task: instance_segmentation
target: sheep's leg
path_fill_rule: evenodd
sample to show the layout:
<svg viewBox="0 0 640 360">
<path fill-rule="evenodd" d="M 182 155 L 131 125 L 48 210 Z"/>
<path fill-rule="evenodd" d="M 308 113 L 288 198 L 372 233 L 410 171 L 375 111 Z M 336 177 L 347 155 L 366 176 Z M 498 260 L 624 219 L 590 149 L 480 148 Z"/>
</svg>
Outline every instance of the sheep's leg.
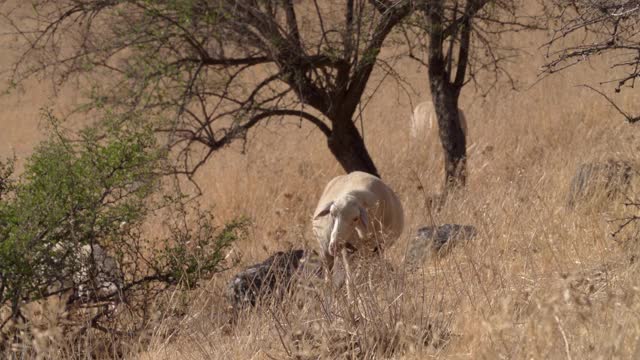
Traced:
<svg viewBox="0 0 640 360">
<path fill-rule="evenodd" d="M 353 296 L 351 286 L 352 283 L 351 278 L 351 271 L 347 256 L 347 250 L 345 246 L 341 251 L 345 274 L 345 283 L 347 294 L 347 298 L 349 302 L 353 302 Z"/>
<path fill-rule="evenodd" d="M 332 282 L 332 274 L 334 263 L 334 257 L 330 255 L 326 254 L 323 258 L 323 271 L 325 284 L 331 284 Z"/>
</svg>

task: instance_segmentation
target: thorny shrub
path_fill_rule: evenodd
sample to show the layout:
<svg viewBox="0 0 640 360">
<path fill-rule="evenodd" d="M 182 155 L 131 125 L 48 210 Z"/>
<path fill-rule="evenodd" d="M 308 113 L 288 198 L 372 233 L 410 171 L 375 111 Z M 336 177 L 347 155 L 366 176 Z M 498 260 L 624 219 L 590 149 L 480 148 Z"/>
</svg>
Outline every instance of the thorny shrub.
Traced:
<svg viewBox="0 0 640 360">
<path fill-rule="evenodd" d="M 45 113 L 50 133 L 48 139 L 39 145 L 26 163 L 24 172 L 20 177 L 12 176 L 14 160 L 0 162 L 0 350 L 11 357 L 50 356 L 56 357 L 72 353 L 117 356 L 125 355 L 123 344 L 149 330 L 158 318 L 168 316 L 162 304 L 163 294 L 179 295 L 224 268 L 224 251 L 231 243 L 245 234 L 246 219 L 233 220 L 220 229 L 213 225 L 213 213 L 202 209 L 179 191 L 179 186 L 161 176 L 166 152 L 158 145 L 151 129 L 131 120 L 123 127 L 121 121 L 108 116 L 96 125 L 76 133 L 66 130 L 52 114 Z M 160 222 L 162 231 L 146 232 L 143 226 Z M 101 349 L 95 345 L 106 339 Z M 75 339 L 65 343 L 61 339 Z"/>
</svg>

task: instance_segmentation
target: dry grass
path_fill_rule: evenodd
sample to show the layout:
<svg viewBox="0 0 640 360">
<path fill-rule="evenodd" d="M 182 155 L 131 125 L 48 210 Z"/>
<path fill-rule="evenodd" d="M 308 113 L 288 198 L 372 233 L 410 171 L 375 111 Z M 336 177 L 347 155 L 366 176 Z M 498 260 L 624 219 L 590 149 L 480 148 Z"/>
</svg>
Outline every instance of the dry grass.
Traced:
<svg viewBox="0 0 640 360">
<path fill-rule="evenodd" d="M 348 304 L 342 295 L 308 294 L 303 308 L 294 299 L 249 311 L 233 326 L 227 325 L 223 287 L 226 279 L 218 279 L 194 303 L 190 322 L 179 327 L 179 335 L 167 341 L 160 337 L 141 358 L 288 358 L 345 357 L 442 358 L 633 358 L 640 335 L 637 318 L 639 282 L 634 275 L 638 246 L 630 240 L 616 242 L 607 235 L 616 227 L 607 221 L 621 214 L 621 204 L 592 204 L 575 213 L 564 209 L 571 176 L 579 163 L 610 158 L 637 160 L 637 142 L 632 126 L 623 123 L 590 94 L 571 86 L 587 79 L 569 72 L 522 93 L 499 91 L 483 102 L 466 93 L 464 105 L 470 115 L 470 181 L 467 191 L 435 217 L 435 223 L 453 222 L 476 225 L 481 235 L 472 243 L 455 249 L 443 259 L 430 259 L 420 274 L 406 274 L 399 265 L 394 273 L 386 274 L 371 288 L 364 283 L 356 304 Z M 286 125 L 272 125 L 257 134 L 246 157 L 231 153 L 220 154 L 200 175 L 207 196 L 221 215 L 228 216 L 244 213 L 255 219 L 252 239 L 237 246 L 243 253 L 243 265 L 259 261 L 274 251 L 294 246 L 315 246 L 310 234 L 310 214 L 325 183 L 340 171 L 316 133 Z M 392 83 L 378 94 L 365 113 L 367 142 L 383 176 L 401 195 L 408 217 L 406 234 L 387 256 L 389 261 L 400 265 L 409 240 L 418 227 L 432 223 L 424 198 L 438 191 L 442 177 L 440 148 L 435 137 L 421 147 L 408 143 L 406 122 L 409 110 Z"/>
<path fill-rule="evenodd" d="M 624 123 L 599 97 L 574 85 L 601 80 L 603 64 L 593 64 L 546 79 L 524 92 L 497 89 L 484 100 L 465 88 L 461 107 L 469 117 L 469 186 L 432 219 L 437 223 L 473 224 L 480 232 L 474 241 L 454 249 L 445 257 L 428 260 L 420 273 L 406 274 L 401 265 L 410 238 L 419 227 L 433 222 L 424 198 L 438 191 L 443 178 L 441 149 L 435 135 L 419 146 L 408 141 L 410 105 L 426 97 L 426 72 L 408 61 L 397 66 L 416 91 L 409 100 L 394 82 L 386 82 L 365 109 L 365 139 L 383 177 L 399 193 L 407 214 L 406 233 L 385 257 L 397 268 L 391 273 L 380 272 L 371 284 L 362 283 L 355 304 L 348 304 L 342 295 L 323 290 L 300 293 L 295 297 L 247 311 L 231 326 L 224 293 L 230 271 L 194 293 L 186 317 L 166 319 L 145 343 L 131 344 L 141 359 L 242 359 L 346 357 L 422 359 L 427 357 L 476 359 L 481 358 L 640 358 L 640 287 L 637 237 L 613 239 L 609 236 L 617 224 L 608 221 L 624 213 L 621 203 L 588 205 L 573 213 L 564 207 L 571 177 L 578 164 L 611 158 L 638 160 L 638 128 Z M 310 229 L 310 216 L 323 186 L 341 170 L 328 150 L 320 133 L 305 125 L 272 123 L 255 131 L 246 155 L 233 148 L 217 154 L 197 176 L 207 202 L 213 205 L 221 221 L 246 214 L 254 220 L 250 239 L 235 245 L 241 256 L 240 267 L 260 261 L 276 250 L 315 245 Z M 49 94 L 35 84 L 21 97 L 2 98 L 0 113 L 0 155 L 25 155 L 40 137 L 34 104 L 42 104 Z M 545 35 L 520 34 L 507 40 L 525 46 L 532 55 L 523 57 L 510 67 L 525 89 L 534 81 L 542 56 L 537 47 Z M 632 107 L 631 94 L 620 94 L 618 100 Z"/>
</svg>

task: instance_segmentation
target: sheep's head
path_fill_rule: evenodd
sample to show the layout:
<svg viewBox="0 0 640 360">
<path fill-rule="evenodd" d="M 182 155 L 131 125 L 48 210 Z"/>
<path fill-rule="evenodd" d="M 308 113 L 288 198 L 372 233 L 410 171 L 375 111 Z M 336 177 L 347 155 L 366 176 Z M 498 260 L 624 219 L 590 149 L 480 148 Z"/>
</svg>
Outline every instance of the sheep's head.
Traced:
<svg viewBox="0 0 640 360">
<path fill-rule="evenodd" d="M 358 199 L 350 194 L 330 202 L 325 205 L 322 209 L 314 218 L 317 219 L 326 216 L 331 216 L 331 232 L 328 250 L 330 255 L 337 256 L 338 246 L 343 244 L 355 231 L 360 238 L 364 238 L 368 224 L 367 212 Z"/>
</svg>

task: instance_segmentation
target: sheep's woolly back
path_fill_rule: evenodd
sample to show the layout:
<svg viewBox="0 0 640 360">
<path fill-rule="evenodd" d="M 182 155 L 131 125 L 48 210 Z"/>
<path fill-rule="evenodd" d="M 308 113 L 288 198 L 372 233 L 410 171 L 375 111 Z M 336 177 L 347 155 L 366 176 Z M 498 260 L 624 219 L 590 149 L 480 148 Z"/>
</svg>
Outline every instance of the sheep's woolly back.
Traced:
<svg viewBox="0 0 640 360">
<path fill-rule="evenodd" d="M 434 130 L 434 124 L 437 124 L 436 111 L 433 102 L 428 100 L 417 105 L 414 110 L 411 116 L 410 133 L 412 138 L 423 137 Z M 462 110 L 458 108 L 461 126 L 465 136 L 468 135 L 467 128 L 466 118 Z"/>
</svg>

